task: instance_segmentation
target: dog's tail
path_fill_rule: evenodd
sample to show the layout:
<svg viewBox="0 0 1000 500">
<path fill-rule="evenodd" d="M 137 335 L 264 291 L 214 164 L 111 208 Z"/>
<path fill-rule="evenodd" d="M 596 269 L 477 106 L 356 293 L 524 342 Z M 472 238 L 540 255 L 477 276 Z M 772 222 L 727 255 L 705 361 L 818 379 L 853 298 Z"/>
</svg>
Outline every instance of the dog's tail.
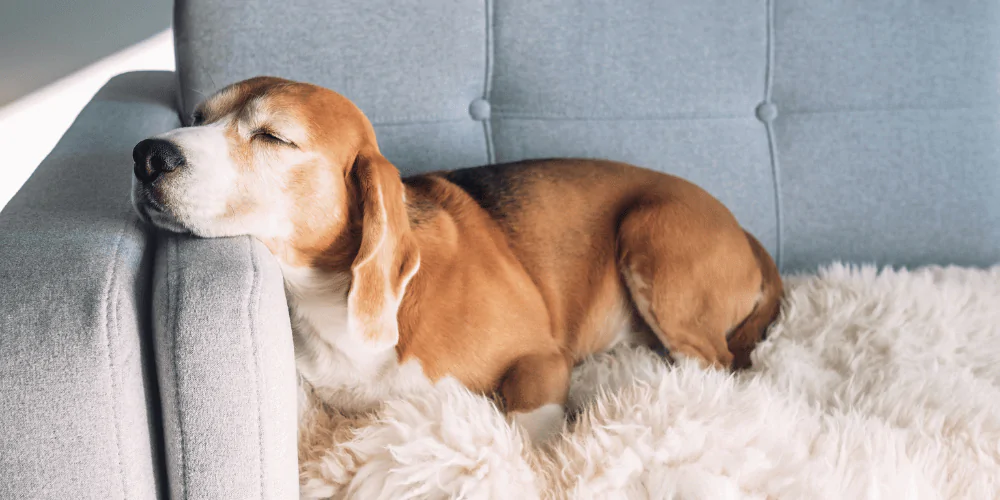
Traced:
<svg viewBox="0 0 1000 500">
<path fill-rule="evenodd" d="M 728 347 L 734 358 L 732 366 L 735 369 L 742 369 L 751 367 L 750 355 L 757 343 L 765 338 L 767 330 L 772 323 L 777 319 L 780 309 L 783 292 L 783 285 L 779 271 L 773 259 L 754 236 L 746 232 L 747 237 L 762 274 L 761 298 L 751 312 L 732 332 L 728 338 Z"/>
</svg>

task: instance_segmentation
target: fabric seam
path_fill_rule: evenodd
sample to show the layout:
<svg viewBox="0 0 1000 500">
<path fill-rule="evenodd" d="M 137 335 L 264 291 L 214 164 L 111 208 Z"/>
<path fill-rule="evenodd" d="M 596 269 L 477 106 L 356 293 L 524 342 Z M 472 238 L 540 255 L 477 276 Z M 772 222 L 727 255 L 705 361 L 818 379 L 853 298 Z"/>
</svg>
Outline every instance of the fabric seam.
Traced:
<svg viewBox="0 0 1000 500">
<path fill-rule="evenodd" d="M 773 125 L 773 120 L 764 120 L 770 158 L 772 178 L 774 193 L 776 232 L 776 241 L 775 262 L 778 269 L 782 269 L 783 259 L 783 213 L 780 177 L 780 169 Z M 771 103 L 773 83 L 774 53 L 774 0 L 767 0 L 766 9 L 766 48 L 764 102 Z"/>
<path fill-rule="evenodd" d="M 418 125 L 429 125 L 447 123 L 464 122 L 468 122 L 468 113 L 465 116 L 448 118 L 444 117 L 394 117 L 379 119 L 371 119 L 372 126 L 395 126 Z"/>
<path fill-rule="evenodd" d="M 177 106 L 176 113 L 181 126 L 184 126 L 188 125 L 188 121 L 185 117 L 184 81 L 179 70 L 175 71 L 176 93 L 175 92 Z M 175 54 L 175 66 L 177 57 Z"/>
<path fill-rule="evenodd" d="M 491 118 L 535 120 L 594 121 L 642 121 L 719 120 L 746 120 L 754 118 L 743 114 L 737 115 L 702 115 L 688 114 L 666 115 L 638 115 L 634 116 L 612 115 L 577 116 L 554 113 L 522 112 L 515 110 L 504 111 L 491 103 Z M 782 115 L 797 115 L 851 113 L 906 112 L 945 112 L 983 109 L 987 104 L 979 106 L 923 107 L 854 108 L 832 109 L 787 109 L 782 111 Z M 370 119 L 374 127 L 430 125 L 464 122 L 469 117 L 395 117 L 380 119 Z M 766 99 L 770 100 L 769 89 Z"/>
<path fill-rule="evenodd" d="M 938 112 L 979 111 L 989 106 L 988 102 L 979 105 L 942 107 L 909 107 L 905 106 L 893 107 L 853 108 L 831 109 L 810 109 L 806 108 L 797 110 L 783 110 L 782 114 L 786 116 L 793 115 L 813 115 L 836 114 L 859 113 L 901 113 Z"/>
<path fill-rule="evenodd" d="M 566 121 L 653 121 L 710 120 L 753 120 L 753 116 L 741 115 L 699 116 L 692 115 L 654 116 L 580 116 L 549 114 L 539 114 L 494 110 L 492 116 L 506 119 Z"/>
<path fill-rule="evenodd" d="M 493 0 L 484 0 L 485 18 L 485 72 L 483 98 L 489 104 L 492 92 L 493 67 L 494 63 L 493 14 Z M 487 116 L 483 121 L 487 158 L 488 163 L 492 164 L 496 162 L 496 158 L 492 128 L 492 116 Z"/>
<path fill-rule="evenodd" d="M 166 334 L 173 336 L 173 345 L 170 351 L 174 373 L 174 392 L 177 420 L 177 430 L 180 443 L 180 454 L 179 461 L 181 476 L 181 487 L 180 498 L 187 499 L 187 493 L 188 472 L 185 462 L 186 453 L 185 446 L 185 434 L 183 426 L 180 384 L 180 376 L 178 366 L 178 332 L 174 331 L 176 329 L 179 312 L 170 278 L 171 260 L 176 256 L 179 246 L 176 238 L 171 238 L 171 242 L 167 247 L 167 258 L 165 263 L 167 302 L 167 309 L 170 320 Z"/>
<path fill-rule="evenodd" d="M 749 120 L 746 114 L 734 115 L 705 115 L 687 114 L 665 115 L 639 115 L 635 116 L 613 115 L 576 116 L 532 111 L 504 110 L 491 103 L 491 118 L 499 118 L 536 120 L 556 120 L 631 121 L 713 120 Z M 943 112 L 981 109 L 989 104 L 978 105 L 943 107 L 904 107 L 869 108 L 817 109 L 787 109 L 782 111 L 782 115 L 846 113 L 908 112 L 939 111 Z M 384 118 L 371 118 L 371 122 L 375 127 L 388 126 L 432 125 L 437 124 L 464 122 L 469 117 L 442 117 L 403 116 Z M 770 83 L 766 87 L 766 100 L 770 99 Z M 488 96 L 484 91 L 484 98 L 491 98 L 491 84 Z"/>
<path fill-rule="evenodd" d="M 121 449 L 122 441 L 120 417 L 117 406 L 115 375 L 111 335 L 113 310 L 117 308 L 117 295 L 115 291 L 115 284 L 118 274 L 117 264 L 128 223 L 126 223 L 121 230 L 110 265 L 107 289 L 105 296 L 105 303 L 106 311 L 104 319 L 104 326 L 106 338 L 106 345 L 108 360 L 108 369 L 110 396 L 110 404 L 112 412 L 119 474 L 121 478 L 123 498 L 128 498 L 128 489 Z M 118 327 L 119 321 L 113 327 Z"/>
<path fill-rule="evenodd" d="M 257 318 L 256 312 L 259 311 L 261 296 L 261 283 L 258 258 L 255 252 L 252 239 L 247 238 L 251 260 L 252 274 L 251 287 L 247 302 L 249 329 L 251 336 L 251 342 L 254 358 L 254 367 L 256 374 L 256 391 L 258 424 L 258 460 L 260 488 L 260 497 L 265 498 L 264 454 L 265 450 L 263 432 L 263 418 L 262 411 L 263 405 L 262 392 L 264 380 L 261 374 L 261 363 L 259 343 L 259 333 L 256 322 Z"/>
</svg>

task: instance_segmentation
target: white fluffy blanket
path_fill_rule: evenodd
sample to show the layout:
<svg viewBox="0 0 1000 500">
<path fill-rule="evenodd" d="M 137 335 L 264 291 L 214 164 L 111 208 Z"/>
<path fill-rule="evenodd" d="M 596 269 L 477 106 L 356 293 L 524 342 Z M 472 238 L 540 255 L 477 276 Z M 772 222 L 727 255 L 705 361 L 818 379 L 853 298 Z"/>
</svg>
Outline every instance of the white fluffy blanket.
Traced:
<svg viewBox="0 0 1000 500">
<path fill-rule="evenodd" d="M 452 382 L 442 382 L 434 394 L 420 400 L 390 402 L 379 414 L 357 420 L 311 410 L 301 431 L 300 458 L 303 498 L 644 498 L 768 499 L 953 498 L 986 499 L 1000 497 L 1000 269 L 929 268 L 908 272 L 833 265 L 815 276 L 789 277 L 786 305 L 768 340 L 755 350 L 753 369 L 735 375 L 706 371 L 687 365 L 671 367 L 646 349 L 622 348 L 581 365 L 575 373 L 571 407 L 579 411 L 560 438 L 541 450 L 525 444 L 487 399 L 471 394 Z"/>
</svg>

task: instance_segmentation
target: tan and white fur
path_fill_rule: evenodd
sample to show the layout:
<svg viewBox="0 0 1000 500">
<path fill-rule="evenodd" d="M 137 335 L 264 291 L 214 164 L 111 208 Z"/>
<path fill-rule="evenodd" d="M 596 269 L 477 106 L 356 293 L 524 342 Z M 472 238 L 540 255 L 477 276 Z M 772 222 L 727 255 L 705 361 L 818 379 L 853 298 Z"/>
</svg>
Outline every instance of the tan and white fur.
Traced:
<svg viewBox="0 0 1000 500">
<path fill-rule="evenodd" d="M 380 154 L 372 124 L 349 100 L 327 88 L 263 76 L 228 86 L 197 106 L 194 124 L 141 142 L 132 153 L 136 162 L 133 200 L 139 215 L 161 228 L 206 237 L 250 235 L 262 240 L 282 265 L 292 318 L 298 371 L 317 398 L 345 412 L 374 410 L 384 401 L 427 389 L 442 377 L 453 377 L 475 392 L 498 393 L 506 410 L 534 439 L 543 440 L 561 427 L 571 367 L 583 358 L 625 341 L 663 345 L 672 357 L 693 357 L 707 367 L 748 366 L 750 352 L 777 314 L 783 287 L 771 257 L 720 202 L 698 187 L 679 178 L 617 162 L 581 159 L 537 160 L 401 178 L 396 168 Z"/>
</svg>

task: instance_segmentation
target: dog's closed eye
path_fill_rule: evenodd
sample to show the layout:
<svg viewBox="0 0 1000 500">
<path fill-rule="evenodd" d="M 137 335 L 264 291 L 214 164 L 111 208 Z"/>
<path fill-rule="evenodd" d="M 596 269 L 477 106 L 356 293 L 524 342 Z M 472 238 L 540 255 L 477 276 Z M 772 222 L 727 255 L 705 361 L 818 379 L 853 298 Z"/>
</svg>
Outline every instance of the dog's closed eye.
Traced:
<svg viewBox="0 0 1000 500">
<path fill-rule="evenodd" d="M 267 129 L 261 129 L 254 132 L 251 139 L 260 139 L 271 143 L 293 147 L 297 147 L 294 143 L 282 137 Z"/>
</svg>

